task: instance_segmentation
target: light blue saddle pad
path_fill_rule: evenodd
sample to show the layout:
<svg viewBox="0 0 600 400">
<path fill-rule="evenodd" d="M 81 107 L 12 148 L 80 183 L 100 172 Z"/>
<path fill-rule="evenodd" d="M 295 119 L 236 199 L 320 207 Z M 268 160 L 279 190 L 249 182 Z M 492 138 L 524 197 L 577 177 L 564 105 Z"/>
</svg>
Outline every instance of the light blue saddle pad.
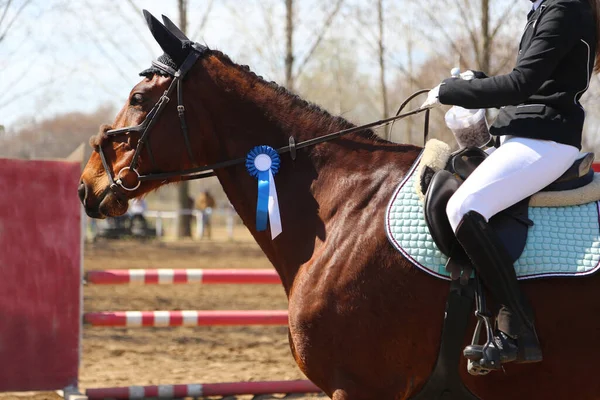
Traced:
<svg viewBox="0 0 600 400">
<path fill-rule="evenodd" d="M 600 267 L 600 230 L 598 201 L 582 205 L 566 207 L 529 207 L 529 218 L 534 221 L 534 226 L 529 228 L 526 247 L 514 266 L 520 279 L 529 279 L 560 276 L 583 276 L 595 273 Z M 388 237 L 393 246 L 417 267 L 430 274 L 442 279 L 450 279 L 445 269 L 447 257 L 441 253 L 433 241 L 425 222 L 423 214 L 423 205 L 415 190 L 414 181 L 417 177 L 416 170 L 422 156 L 420 156 L 394 193 L 387 209 L 385 226 Z"/>
</svg>

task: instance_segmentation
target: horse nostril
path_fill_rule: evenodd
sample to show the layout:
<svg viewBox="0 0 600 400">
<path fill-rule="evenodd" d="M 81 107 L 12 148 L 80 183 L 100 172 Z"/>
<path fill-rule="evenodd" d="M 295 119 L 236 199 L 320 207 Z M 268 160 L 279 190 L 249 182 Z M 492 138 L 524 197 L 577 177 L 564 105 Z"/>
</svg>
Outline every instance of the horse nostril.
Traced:
<svg viewBox="0 0 600 400">
<path fill-rule="evenodd" d="M 86 185 L 82 182 L 81 182 L 78 188 L 78 194 L 80 199 L 83 205 L 84 204 L 85 206 L 85 202 L 87 195 L 87 189 Z"/>
</svg>

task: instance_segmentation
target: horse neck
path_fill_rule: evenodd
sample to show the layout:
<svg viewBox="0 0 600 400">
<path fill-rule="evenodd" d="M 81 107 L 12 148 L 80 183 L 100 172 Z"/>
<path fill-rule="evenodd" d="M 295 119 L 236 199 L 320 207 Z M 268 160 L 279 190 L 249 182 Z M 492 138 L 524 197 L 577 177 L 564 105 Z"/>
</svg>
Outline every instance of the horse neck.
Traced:
<svg viewBox="0 0 600 400">
<path fill-rule="evenodd" d="M 195 93 L 205 93 L 201 102 L 212 130 L 211 137 L 205 145 L 209 163 L 243 157 L 255 146 L 264 144 L 276 148 L 288 145 L 291 135 L 297 142 L 353 126 L 346 121 L 331 116 L 280 88 L 265 82 L 238 66 L 226 64 L 216 57 L 209 57 L 203 64 L 203 88 Z M 257 181 L 241 166 L 217 170 L 217 176 L 230 201 L 257 242 L 279 273 L 287 293 L 299 268 L 310 260 L 318 244 L 325 237 L 325 225 L 319 213 L 327 196 L 333 188 L 332 179 L 336 179 L 335 169 L 343 168 L 339 161 L 345 159 L 348 152 L 353 151 L 353 146 L 336 146 L 334 152 L 328 143 L 298 150 L 297 158 L 293 161 L 289 154 L 281 154 L 281 168 L 275 179 L 280 205 L 283 233 L 273 241 L 269 231 L 257 232 L 255 225 L 257 194 Z M 370 141 L 356 136 L 343 139 L 346 143 Z"/>
</svg>

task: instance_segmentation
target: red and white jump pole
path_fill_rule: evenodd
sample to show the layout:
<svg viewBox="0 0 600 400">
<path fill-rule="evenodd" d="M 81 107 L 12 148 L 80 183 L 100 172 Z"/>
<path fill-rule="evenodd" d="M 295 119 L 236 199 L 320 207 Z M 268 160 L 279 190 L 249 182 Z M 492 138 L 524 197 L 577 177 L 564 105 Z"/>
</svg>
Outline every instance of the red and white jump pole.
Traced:
<svg viewBox="0 0 600 400">
<path fill-rule="evenodd" d="M 132 311 L 110 312 L 92 312 L 84 314 L 84 322 L 92 326 L 115 327 L 161 327 L 184 326 L 237 326 L 260 325 L 288 325 L 288 312 L 284 310 L 270 311 L 190 311 Z"/>
<path fill-rule="evenodd" d="M 275 269 L 129 269 L 127 270 L 99 270 L 87 272 L 85 279 L 88 284 L 195 284 L 277 284 L 282 283 Z"/>
<path fill-rule="evenodd" d="M 296 381 L 276 381 L 254 382 L 217 383 L 207 384 L 171 385 L 149 386 L 137 386 L 113 388 L 107 388 L 87 389 L 86 394 L 90 400 L 103 399 L 139 399 L 150 398 L 169 399 L 187 397 L 221 396 L 270 394 L 279 393 L 287 394 L 298 393 L 320 393 L 321 391 L 318 387 L 308 380 L 298 380 Z"/>
</svg>

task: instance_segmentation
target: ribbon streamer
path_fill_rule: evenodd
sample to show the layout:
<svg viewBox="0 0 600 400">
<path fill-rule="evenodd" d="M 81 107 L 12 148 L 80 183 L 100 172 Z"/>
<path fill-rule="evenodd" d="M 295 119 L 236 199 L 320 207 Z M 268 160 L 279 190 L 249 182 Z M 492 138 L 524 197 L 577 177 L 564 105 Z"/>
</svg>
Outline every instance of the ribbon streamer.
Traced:
<svg viewBox="0 0 600 400">
<path fill-rule="evenodd" d="M 278 200 L 275 183 L 274 176 L 279 170 L 280 160 L 278 153 L 271 147 L 263 145 L 253 148 L 248 154 L 246 158 L 246 168 L 251 176 L 257 178 L 258 182 L 257 215 L 256 213 L 256 227 L 257 231 L 264 231 L 267 227 L 267 219 L 270 223 L 272 240 L 282 232 L 282 228 Z"/>
</svg>

